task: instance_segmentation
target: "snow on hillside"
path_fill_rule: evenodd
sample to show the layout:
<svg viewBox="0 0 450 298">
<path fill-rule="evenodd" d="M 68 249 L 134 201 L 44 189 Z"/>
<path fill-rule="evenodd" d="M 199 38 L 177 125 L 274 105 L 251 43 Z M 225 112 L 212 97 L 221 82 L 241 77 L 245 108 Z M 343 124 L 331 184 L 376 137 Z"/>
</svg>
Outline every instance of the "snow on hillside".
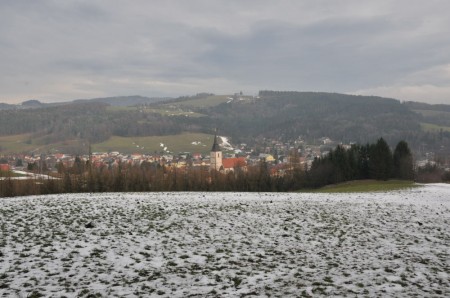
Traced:
<svg viewBox="0 0 450 298">
<path fill-rule="evenodd" d="M 234 150 L 234 149 L 230 143 L 229 144 L 229 140 L 228 137 L 223 136 L 219 136 L 221 139 L 221 147 L 226 150 Z"/>
<path fill-rule="evenodd" d="M 411 190 L 387 193 L 355 194 L 196 193 L 155 193 L 79 194 L 0 199 L 0 297 L 24 297 L 39 294 L 52 297 L 85 297 L 89 295 L 131 297 L 141 296 L 168 297 L 185 297 L 192 295 L 213 297 L 254 295 L 259 297 L 326 296 L 346 295 L 353 296 L 408 297 L 448 297 L 450 293 L 449 274 L 450 212 L 450 185 L 431 185 Z"/>
</svg>

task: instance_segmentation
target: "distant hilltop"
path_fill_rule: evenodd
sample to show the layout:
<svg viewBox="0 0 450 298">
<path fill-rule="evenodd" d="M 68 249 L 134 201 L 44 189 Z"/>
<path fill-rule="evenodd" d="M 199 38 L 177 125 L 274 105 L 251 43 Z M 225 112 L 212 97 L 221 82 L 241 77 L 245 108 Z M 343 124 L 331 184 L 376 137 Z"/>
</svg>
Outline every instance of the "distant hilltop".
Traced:
<svg viewBox="0 0 450 298">
<path fill-rule="evenodd" d="M 110 104 L 112 106 L 119 106 L 124 107 L 129 106 L 133 106 L 141 104 L 149 104 L 169 100 L 173 98 L 167 97 L 145 97 L 137 95 L 132 96 L 128 96 L 108 97 L 103 98 L 85 99 L 80 99 L 72 101 L 74 102 L 94 102 Z"/>
<path fill-rule="evenodd" d="M 76 103 L 104 103 L 113 106 L 122 107 L 156 103 L 173 99 L 174 98 L 168 97 L 147 97 L 136 95 L 131 96 L 120 96 L 100 98 L 86 99 L 77 99 L 70 101 L 60 102 L 46 103 L 35 99 L 27 100 L 19 104 L 14 104 L 0 103 L 0 110 L 26 109 L 31 108 L 51 107 Z"/>
<path fill-rule="evenodd" d="M 29 100 L 22 102 L 21 106 L 22 104 L 22 106 L 33 107 L 41 107 L 43 104 L 38 100 L 31 99 L 33 100 Z"/>
</svg>

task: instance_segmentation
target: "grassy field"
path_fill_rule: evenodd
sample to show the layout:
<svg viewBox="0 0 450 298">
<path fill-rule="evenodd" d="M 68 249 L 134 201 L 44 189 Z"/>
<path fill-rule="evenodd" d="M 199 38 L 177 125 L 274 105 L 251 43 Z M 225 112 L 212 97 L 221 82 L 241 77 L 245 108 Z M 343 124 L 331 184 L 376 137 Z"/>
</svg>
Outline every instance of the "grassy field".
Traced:
<svg viewBox="0 0 450 298">
<path fill-rule="evenodd" d="M 0 169 L 0 177 L 15 177 L 18 176 L 14 173 L 10 171 L 1 171 Z"/>
<path fill-rule="evenodd" d="M 140 111 L 144 113 L 156 113 L 165 116 L 176 116 L 197 117 L 201 117 L 205 115 L 199 113 L 193 112 L 188 109 L 185 108 L 183 109 L 177 106 L 174 106 L 166 105 L 164 106 L 159 108 L 155 107 L 122 107 L 110 106 L 106 108 L 110 111 L 120 112 L 125 111 Z"/>
<path fill-rule="evenodd" d="M 35 154 L 46 153 L 66 152 L 73 151 L 75 147 L 80 153 L 88 152 L 88 147 L 84 140 L 69 140 L 55 143 L 47 144 L 42 140 L 46 136 L 39 138 L 35 138 L 30 135 L 32 134 L 21 134 L 23 135 L 4 136 L 0 136 L 0 154 L 33 153 Z"/>
<path fill-rule="evenodd" d="M 229 101 L 232 95 L 213 95 L 208 97 L 200 98 L 196 98 L 174 103 L 160 103 L 152 107 L 147 107 L 142 110 L 145 112 L 151 112 L 158 113 L 162 115 L 171 116 L 179 116 L 200 117 L 205 115 L 189 111 L 189 107 L 190 108 L 212 107 Z M 113 111 L 131 111 L 136 110 L 141 108 L 138 107 L 117 107 L 111 106 L 106 109 Z M 251 99 L 253 96 L 241 96 L 242 98 L 247 99 Z"/>
<path fill-rule="evenodd" d="M 450 112 L 443 111 L 429 110 L 413 110 L 413 111 L 422 115 L 426 117 L 430 116 L 433 117 L 437 116 L 440 117 L 450 117 Z"/>
<path fill-rule="evenodd" d="M 134 111 L 138 110 L 138 107 L 132 106 L 109 106 L 106 108 L 108 111 L 119 112 Z"/>
<path fill-rule="evenodd" d="M 427 123 L 421 123 L 421 127 L 423 131 L 433 132 L 440 131 L 442 129 L 444 131 L 450 132 L 450 127 L 445 126 L 441 126 L 433 124 Z"/>
<path fill-rule="evenodd" d="M 30 141 L 30 134 L 22 134 L 20 135 L 4 136 L 0 136 L 0 152 L 3 153 L 9 153 L 18 152 L 31 151 L 35 149 L 36 145 L 33 145 Z"/>
<path fill-rule="evenodd" d="M 212 135 L 197 133 L 185 133 L 180 135 L 137 137 L 122 137 L 114 136 L 104 142 L 96 144 L 92 144 L 92 150 L 101 152 L 116 151 L 123 153 L 151 153 L 163 151 L 165 146 L 171 153 L 188 152 L 208 153 L 211 148 L 213 137 Z M 42 152 L 46 153 L 61 152 L 69 152 L 75 148 L 81 154 L 87 154 L 89 147 L 80 140 L 71 140 L 52 144 L 44 145 L 39 144 L 39 139 L 31 139 L 31 135 L 25 134 L 24 135 L 4 136 L 0 137 L 0 154 L 27 153 L 34 152 L 38 154 Z M 162 148 L 160 143 L 165 144 Z"/>
<path fill-rule="evenodd" d="M 231 97 L 228 95 L 216 95 L 212 96 L 209 96 L 205 98 L 194 99 L 185 101 L 176 104 L 178 105 L 190 107 L 210 107 L 215 106 L 228 101 L 228 97 Z"/>
<path fill-rule="evenodd" d="M 15 173 L 11 171 L 6 171 L 8 172 L 2 171 L 0 171 L 0 177 L 23 177 L 27 176 L 27 175 Z"/>
<path fill-rule="evenodd" d="M 411 188 L 419 186 L 412 181 L 396 180 L 383 181 L 371 180 L 360 180 L 358 181 L 352 181 L 339 184 L 326 186 L 320 189 L 313 191 L 319 193 L 353 193 L 376 192 L 391 191 Z"/>
<path fill-rule="evenodd" d="M 205 115 L 177 107 L 165 107 L 161 108 L 145 108 L 142 112 L 149 113 L 156 113 L 165 116 L 175 116 L 196 117 L 201 117 L 205 116 Z"/>
<path fill-rule="evenodd" d="M 110 151 L 118 151 L 122 153 L 153 153 L 162 151 L 165 146 L 168 151 L 176 153 L 181 152 L 194 152 L 205 153 L 210 151 L 213 140 L 213 136 L 212 135 L 197 133 L 186 133 L 180 135 L 141 137 L 121 137 L 115 136 L 104 142 L 92 145 L 92 150 L 101 152 Z M 161 144 L 165 144 L 162 148 Z"/>
</svg>

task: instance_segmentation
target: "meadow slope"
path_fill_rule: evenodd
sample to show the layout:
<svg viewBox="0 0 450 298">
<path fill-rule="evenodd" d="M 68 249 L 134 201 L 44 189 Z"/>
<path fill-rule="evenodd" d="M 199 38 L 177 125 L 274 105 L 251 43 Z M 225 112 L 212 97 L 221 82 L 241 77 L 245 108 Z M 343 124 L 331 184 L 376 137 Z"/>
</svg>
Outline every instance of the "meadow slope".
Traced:
<svg viewBox="0 0 450 298">
<path fill-rule="evenodd" d="M 448 297 L 450 293 L 449 273 L 450 213 L 450 185 L 435 184 L 408 190 L 359 194 L 257 193 L 140 193 L 76 194 L 0 199 L 0 297 L 19 297 L 44 295 L 51 297 L 135 297 L 139 296 L 162 297 L 186 297 L 190 295 L 201 297 L 243 297 L 251 294 L 260 297 L 324 296 L 334 295 L 400 297 L 421 296 Z"/>
</svg>

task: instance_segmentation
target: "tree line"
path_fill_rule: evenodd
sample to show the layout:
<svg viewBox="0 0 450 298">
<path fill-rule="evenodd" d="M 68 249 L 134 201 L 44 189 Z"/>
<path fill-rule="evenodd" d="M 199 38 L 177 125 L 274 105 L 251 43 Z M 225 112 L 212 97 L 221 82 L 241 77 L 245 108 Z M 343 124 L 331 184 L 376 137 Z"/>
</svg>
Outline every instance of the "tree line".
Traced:
<svg viewBox="0 0 450 298">
<path fill-rule="evenodd" d="M 265 162 L 245 169 L 237 167 L 234 172 L 224 173 L 216 171 L 210 171 L 209 167 L 194 167 L 178 168 L 145 162 L 140 165 L 133 165 L 121 163 L 113 167 L 104 166 L 100 167 L 92 167 L 87 164 L 80 165 L 75 162 L 74 166 L 63 170 L 56 179 L 15 180 L 9 177 L 4 180 L 0 181 L 0 197 L 64 193 L 100 192 L 145 192 L 152 191 L 156 192 L 165 191 L 243 191 L 247 192 L 268 191 L 284 191 L 293 190 L 293 183 L 287 184 L 287 177 L 274 177 L 270 175 L 270 169 Z"/>
<path fill-rule="evenodd" d="M 324 157 L 315 159 L 309 172 L 310 182 L 313 187 L 318 187 L 353 180 L 373 179 L 380 180 L 396 179 L 405 180 L 413 180 L 415 175 L 412 154 L 408 144 L 404 141 L 399 141 L 393 153 L 384 138 L 379 138 L 375 144 L 359 145 L 353 145 L 350 149 L 346 150 L 341 145 L 337 147 Z"/>
</svg>

